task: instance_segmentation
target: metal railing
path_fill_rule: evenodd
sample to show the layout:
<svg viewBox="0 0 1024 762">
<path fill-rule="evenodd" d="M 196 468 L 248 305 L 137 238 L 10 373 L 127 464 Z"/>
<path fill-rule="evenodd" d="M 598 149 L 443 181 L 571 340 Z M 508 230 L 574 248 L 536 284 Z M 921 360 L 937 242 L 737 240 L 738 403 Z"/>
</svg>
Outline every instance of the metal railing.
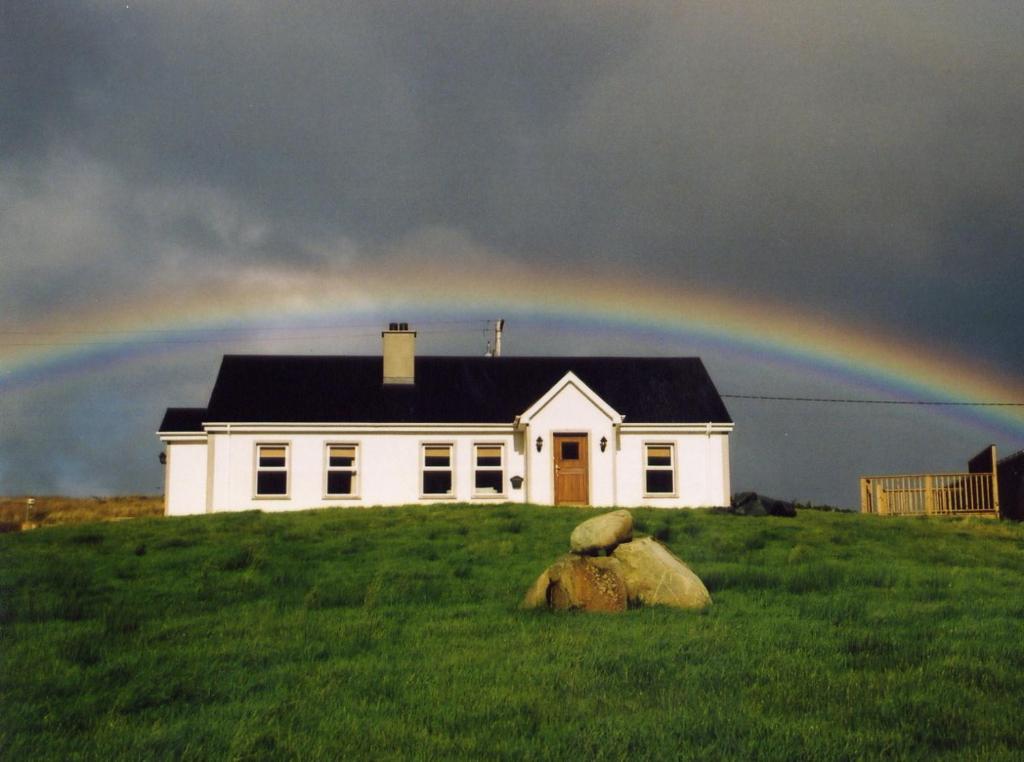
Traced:
<svg viewBox="0 0 1024 762">
<path fill-rule="evenodd" d="M 861 512 L 885 515 L 1000 515 L 995 481 L 992 473 L 944 473 L 936 474 L 893 475 L 860 477 Z"/>
</svg>

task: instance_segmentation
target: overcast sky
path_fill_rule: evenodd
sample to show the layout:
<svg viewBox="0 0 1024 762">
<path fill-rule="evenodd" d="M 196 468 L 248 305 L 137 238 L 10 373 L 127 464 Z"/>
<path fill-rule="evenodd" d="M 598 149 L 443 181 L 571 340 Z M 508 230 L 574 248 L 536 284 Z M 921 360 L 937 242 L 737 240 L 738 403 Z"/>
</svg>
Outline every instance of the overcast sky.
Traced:
<svg viewBox="0 0 1024 762">
<path fill-rule="evenodd" d="M 1013 379 L 1024 375 L 1024 9 L 1019 2 L 556 2 L 346 2 L 13 0 L 0 5 L 0 371 L 46 317 L 85 314 L 138 293 L 180 291 L 252 272 L 330 273 L 379 258 L 415 259 L 423 235 L 455 242 L 447 267 L 481 253 L 522 267 L 555 267 L 595 276 L 626 270 L 651 281 L 800 305 L 838 321 L 966 355 Z M 160 491 L 154 430 L 167 404 L 204 404 L 222 351 L 324 351 L 324 344 L 280 346 L 251 340 L 244 344 L 203 342 L 173 355 L 0 391 L 0 493 Z M 1005 452 L 1024 447 L 1024 427 L 996 432 L 938 411 L 902 411 L 885 419 L 872 412 L 735 402 L 734 487 L 852 505 L 859 471 L 954 468 L 991 439 Z M 720 386 L 788 393 L 835 392 L 830 381 L 710 350 L 705 358 Z M 578 338 L 591 352 L 664 354 L 692 349 L 608 329 Z M 520 328 L 523 351 L 556 351 L 565 346 L 564 326 L 532 322 Z M 478 353 L 477 333 L 438 339 L 433 351 Z M 377 351 L 355 339 L 337 351 Z"/>
</svg>

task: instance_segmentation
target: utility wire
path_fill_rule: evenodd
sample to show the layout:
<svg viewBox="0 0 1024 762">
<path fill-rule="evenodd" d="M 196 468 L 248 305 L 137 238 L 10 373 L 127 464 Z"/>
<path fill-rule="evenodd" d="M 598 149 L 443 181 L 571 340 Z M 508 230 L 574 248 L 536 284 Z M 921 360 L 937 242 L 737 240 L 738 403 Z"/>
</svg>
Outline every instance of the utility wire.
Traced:
<svg viewBox="0 0 1024 762">
<path fill-rule="evenodd" d="M 143 344 L 214 344 L 228 342 L 279 341 L 334 341 L 340 333 L 349 336 L 373 336 L 379 333 L 380 329 L 367 328 L 325 327 L 321 333 L 312 334 L 309 327 L 287 329 L 276 328 L 258 329 L 245 328 L 231 329 L 217 329 L 214 336 L 162 338 L 165 334 L 180 335 L 180 331 L 161 330 L 139 331 L 61 331 L 59 335 L 73 334 L 87 336 L 145 336 L 137 342 Z M 16 347 L 21 348 L 71 346 L 82 347 L 120 345 L 121 341 L 113 338 L 75 341 L 28 341 L 22 340 L 6 341 L 1 337 L 11 335 L 45 335 L 44 332 L 0 332 L 0 347 Z M 480 329 L 473 324 L 465 323 L 466 328 L 417 328 L 416 332 L 423 335 L 475 333 L 479 330 L 486 334 L 487 328 Z M 296 330 L 304 330 L 306 334 L 289 333 Z"/>
<path fill-rule="evenodd" d="M 742 394 L 720 394 L 721 398 L 775 401 L 806 402 L 821 403 L 844 404 L 906 405 L 939 406 L 978 406 L 1001 407 L 1024 407 L 1024 402 L 977 402 L 955 401 L 903 400 L 891 400 L 840 398 L 797 397 Z"/>
<path fill-rule="evenodd" d="M 15 329 L 0 329 L 0 336 L 46 336 L 50 335 L 63 336 L 73 335 L 88 336 L 178 335 L 191 329 L 33 329 L 29 330 Z M 371 335 L 382 330 L 379 324 L 318 325 L 276 326 L 259 327 L 245 326 L 213 328 L 205 329 L 210 332 L 219 334 L 232 333 L 257 333 L 261 331 L 280 333 L 295 331 L 309 331 L 317 328 L 334 333 L 355 333 Z M 426 321 L 416 324 L 427 328 L 415 328 L 415 332 L 461 332 L 453 328 L 435 328 L 435 326 L 466 326 L 462 331 L 477 331 L 482 325 L 486 330 L 495 320 L 480 319 L 468 321 Z"/>
<path fill-rule="evenodd" d="M 28 330 L 16 329 L 0 329 L 0 336 L 93 335 L 147 335 L 178 334 L 191 329 L 32 329 Z M 281 332 L 309 330 L 312 326 L 275 326 L 263 328 L 247 326 L 212 328 L 204 329 L 213 332 L 253 332 L 261 330 L 269 330 Z M 429 330 L 434 326 L 450 326 L 459 325 L 472 327 L 464 330 L 476 330 L 482 325 L 486 327 L 494 323 L 494 320 L 481 319 L 469 321 L 429 321 L 417 323 L 418 326 L 427 326 Z M 346 332 L 373 333 L 382 330 L 379 324 L 356 324 L 334 325 L 322 324 L 323 329 L 335 332 Z M 418 327 L 414 331 L 421 332 Z"/>
</svg>

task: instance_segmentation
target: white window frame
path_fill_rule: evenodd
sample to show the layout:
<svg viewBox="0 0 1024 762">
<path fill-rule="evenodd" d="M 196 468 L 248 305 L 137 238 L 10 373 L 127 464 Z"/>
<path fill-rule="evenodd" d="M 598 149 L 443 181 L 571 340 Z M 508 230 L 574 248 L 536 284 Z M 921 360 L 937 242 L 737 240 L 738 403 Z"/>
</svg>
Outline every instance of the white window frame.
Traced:
<svg viewBox="0 0 1024 762">
<path fill-rule="evenodd" d="M 485 499 L 506 498 L 506 471 L 505 442 L 473 442 L 472 451 L 473 499 Z M 476 477 L 478 471 L 497 472 L 501 475 L 500 481 L 501 487 L 498 492 L 481 492 L 477 490 Z M 479 448 L 497 448 L 499 452 L 500 462 L 498 466 L 480 466 L 477 461 Z"/>
<path fill-rule="evenodd" d="M 418 486 L 421 499 L 434 500 L 449 500 L 456 498 L 455 448 L 455 443 L 450 441 L 442 441 L 438 442 L 426 441 L 420 443 Z M 446 493 L 425 493 L 424 488 L 424 477 L 427 472 L 443 472 L 448 471 L 451 477 L 450 482 L 450 490 Z M 447 447 L 449 451 L 449 465 L 446 467 L 426 465 L 426 454 L 428 449 L 433 447 Z"/>
<path fill-rule="evenodd" d="M 265 500 L 281 500 L 290 498 L 291 482 L 290 468 L 291 462 L 291 442 L 285 441 L 271 441 L 269 442 L 256 442 L 254 448 L 253 495 L 254 499 Z M 283 472 L 285 476 L 285 492 L 280 494 L 259 493 L 259 475 L 263 472 Z M 260 453 L 263 448 L 283 448 L 285 462 L 283 466 L 261 466 L 260 461 Z"/>
<path fill-rule="evenodd" d="M 340 500 L 358 499 L 360 495 L 361 481 L 360 477 L 361 465 L 361 449 L 358 442 L 339 442 L 331 441 L 324 444 L 324 472 L 323 493 L 324 499 Z M 352 491 L 348 493 L 330 493 L 329 488 L 329 477 L 332 472 L 347 472 L 352 474 Z M 351 447 L 354 451 L 353 466 L 332 466 L 330 460 L 332 447 Z"/>
<path fill-rule="evenodd" d="M 676 468 L 676 442 L 650 441 L 643 443 L 642 452 L 642 462 L 643 496 L 651 498 L 670 498 L 678 496 L 678 474 Z M 647 477 L 649 471 L 667 471 L 671 473 L 672 479 L 672 490 L 668 492 L 648 492 Z M 668 447 L 670 460 L 669 465 L 650 465 L 648 450 L 653 447 Z"/>
</svg>

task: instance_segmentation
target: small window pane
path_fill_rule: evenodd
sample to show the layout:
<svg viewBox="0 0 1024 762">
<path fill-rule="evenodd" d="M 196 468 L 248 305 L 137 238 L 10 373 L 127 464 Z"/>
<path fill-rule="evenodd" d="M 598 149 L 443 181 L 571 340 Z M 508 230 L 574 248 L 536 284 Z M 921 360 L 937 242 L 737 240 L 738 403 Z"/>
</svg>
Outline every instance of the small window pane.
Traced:
<svg viewBox="0 0 1024 762">
<path fill-rule="evenodd" d="M 329 449 L 329 465 L 332 467 L 351 467 L 355 465 L 355 446 L 331 446 Z"/>
<path fill-rule="evenodd" d="M 475 477 L 475 491 L 478 493 L 501 494 L 503 483 L 503 475 L 502 471 L 477 471 Z"/>
<path fill-rule="evenodd" d="M 494 466 L 494 467 L 501 466 L 501 446 L 479 446 L 476 451 L 477 453 L 477 466 L 483 467 Z"/>
<path fill-rule="evenodd" d="M 271 447 L 260 447 L 259 452 L 259 463 L 260 467 L 284 467 L 286 464 L 286 448 L 278 446 Z"/>
<path fill-rule="evenodd" d="M 446 495 L 451 492 L 452 484 L 452 476 L 450 471 L 425 471 L 423 474 L 423 493 L 426 495 Z"/>
<path fill-rule="evenodd" d="M 427 446 L 425 450 L 424 464 L 428 467 L 440 467 L 445 468 L 450 467 L 450 447 L 446 446 Z"/>
<path fill-rule="evenodd" d="M 261 471 L 257 473 L 257 494 L 262 495 L 283 495 L 287 494 L 287 472 L 283 471 Z"/>
<path fill-rule="evenodd" d="M 648 456 L 647 461 L 649 466 L 671 466 L 671 446 L 649 446 L 647 449 Z"/>
<path fill-rule="evenodd" d="M 353 473 L 350 471 L 332 471 L 328 473 L 328 494 L 335 495 L 349 495 L 353 493 Z"/>
<path fill-rule="evenodd" d="M 561 441 L 561 460 L 579 460 L 579 443 L 575 441 Z"/>
<path fill-rule="evenodd" d="M 649 494 L 657 494 L 662 493 L 669 494 L 673 493 L 673 472 L 670 470 L 648 470 L 646 473 L 646 492 Z"/>
</svg>

